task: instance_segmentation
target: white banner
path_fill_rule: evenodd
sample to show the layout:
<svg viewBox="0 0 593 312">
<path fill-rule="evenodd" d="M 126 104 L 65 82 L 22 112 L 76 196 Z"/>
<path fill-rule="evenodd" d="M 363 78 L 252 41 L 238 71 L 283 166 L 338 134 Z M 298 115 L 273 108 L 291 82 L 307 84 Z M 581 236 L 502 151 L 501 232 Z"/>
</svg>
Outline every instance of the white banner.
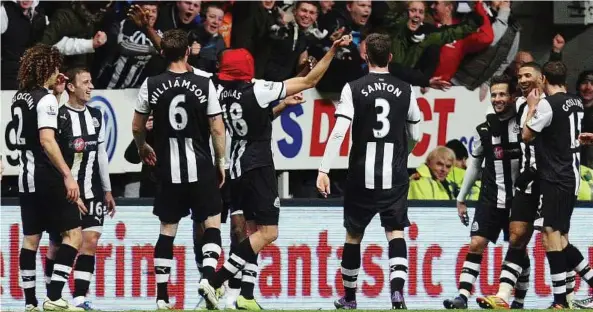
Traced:
<svg viewBox="0 0 593 312">
<path fill-rule="evenodd" d="M 283 207 L 279 223 L 280 232 L 279 239 L 260 253 L 260 270 L 255 294 L 265 309 L 333 309 L 332 302 L 343 293 L 339 268 L 345 232 L 342 226 L 342 207 Z M 152 310 L 155 306 L 155 278 L 152 265 L 154 244 L 158 237 L 159 221 L 151 212 L 151 207 L 119 207 L 114 219 L 107 218 L 98 249 L 95 273 L 91 283 L 89 298 L 100 310 Z M 413 224 L 406 232 L 409 264 L 408 279 L 405 288 L 405 295 L 409 309 L 440 309 L 444 299 L 457 295 L 457 281 L 469 242 L 469 229 L 459 222 L 456 209 L 445 207 L 412 207 L 408 213 Z M 363 309 L 390 309 L 388 252 L 386 239 L 377 217 L 368 228 L 361 247 L 362 259 L 358 286 L 358 308 Z M 2 207 L 2 217 L 0 221 L 0 247 L 1 299 L 0 310 L 18 310 L 24 307 L 23 293 L 19 285 L 18 257 L 21 239 L 20 215 L 18 207 Z M 199 297 L 197 293 L 198 274 L 194 260 L 191 221 L 185 218 L 181 223 L 175 240 L 174 265 L 171 271 L 169 293 L 176 309 L 191 309 L 197 304 Z M 528 252 L 531 258 L 531 280 L 525 308 L 546 308 L 552 300 L 552 291 L 545 254 L 539 233 L 529 244 Z M 496 293 L 502 260 L 507 247 L 500 243 L 488 248 L 483 260 L 480 275 L 474 286 L 474 296 Z M 593 209 L 576 208 L 572 219 L 571 240 L 589 261 L 593 261 L 593 233 L 590 229 Z M 47 239 L 44 238 L 37 262 L 37 296 L 43 301 L 45 290 L 42 261 L 47 250 Z M 586 284 L 577 279 L 577 298 L 587 295 Z M 229 245 L 229 228 L 225 225 L 222 230 L 225 251 Z M 64 291 L 64 298 L 71 299 L 72 279 Z M 469 308 L 478 308 L 472 297 Z M 314 214 L 314 218 L 307 217 L 309 211 Z"/>
<path fill-rule="evenodd" d="M 335 121 L 333 114 L 335 110 L 332 100 L 322 97 L 316 90 L 312 89 L 305 92 L 306 103 L 289 108 L 278 118 L 274 121 L 273 140 L 272 144 L 276 168 L 280 170 L 317 169 L 321 160 L 327 139 Z M 489 97 L 482 102 L 479 100 L 478 91 L 473 92 L 461 87 L 455 87 L 446 92 L 431 90 L 417 99 L 424 119 L 420 124 L 421 140 L 413 151 L 409 158 L 409 168 L 416 167 L 425 161 L 426 156 L 436 145 L 444 145 L 448 140 L 458 139 L 470 146 L 471 135 L 474 128 L 483 121 L 489 102 Z M 106 120 L 111 173 L 138 172 L 141 166 L 128 163 L 124 158 L 125 150 L 132 141 L 131 125 L 137 92 L 134 88 L 124 90 L 95 90 L 90 105 L 98 107 L 103 111 Z M 1 125 L 4 130 L 1 147 L 5 154 L 5 175 L 18 175 L 18 161 L 15 143 L 17 122 L 11 122 L 10 106 L 15 91 L 2 91 Z M 347 157 L 350 145 L 350 132 L 344 142 L 333 168 L 347 168 Z M 417 87 L 416 94 L 422 95 Z"/>
</svg>

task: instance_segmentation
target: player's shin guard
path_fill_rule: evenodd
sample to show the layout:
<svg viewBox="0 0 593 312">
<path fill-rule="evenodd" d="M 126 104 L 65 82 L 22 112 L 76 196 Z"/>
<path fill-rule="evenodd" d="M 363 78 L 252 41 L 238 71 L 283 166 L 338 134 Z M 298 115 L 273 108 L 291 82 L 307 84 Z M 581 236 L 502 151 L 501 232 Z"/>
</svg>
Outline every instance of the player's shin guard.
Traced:
<svg viewBox="0 0 593 312">
<path fill-rule="evenodd" d="M 45 282 L 46 286 L 50 284 L 51 280 L 51 277 L 53 273 L 53 269 L 55 261 L 54 259 L 50 259 L 46 257 L 45 260 L 44 272 L 45 278 Z"/>
<path fill-rule="evenodd" d="M 396 292 L 403 293 L 403 288 L 406 281 L 407 280 L 408 270 L 407 249 L 405 240 L 402 238 L 394 238 L 389 243 L 389 247 L 390 281 L 390 286 L 392 295 Z"/>
<path fill-rule="evenodd" d="M 562 251 L 566 254 L 566 260 L 569 268 L 573 268 L 579 275 L 582 279 L 586 281 L 590 288 L 593 288 L 593 271 L 588 262 L 584 258 L 582 254 L 576 247 L 569 243 L 566 248 Z"/>
<path fill-rule="evenodd" d="M 82 254 L 78 256 L 74 269 L 74 273 L 75 289 L 73 296 L 75 298 L 81 297 L 85 297 L 88 292 L 92 275 L 94 274 L 95 264 L 95 255 L 86 255 Z"/>
<path fill-rule="evenodd" d="M 498 292 L 496 296 L 503 299 L 507 304 L 519 277 L 522 272 L 522 262 L 524 262 L 525 250 L 521 249 L 509 248 L 505 257 L 502 267 L 499 282 L 499 288 Z"/>
<path fill-rule="evenodd" d="M 352 301 L 356 300 L 357 279 L 361 262 L 361 257 L 360 244 L 353 244 L 345 243 L 344 245 L 341 263 L 341 272 L 345 293 L 345 297 L 346 301 Z"/>
<path fill-rule="evenodd" d="M 221 251 L 221 234 L 220 229 L 214 228 L 207 228 L 204 232 L 203 241 L 204 243 L 202 249 L 203 258 L 202 265 L 202 278 L 209 279 L 215 271 Z"/>
<path fill-rule="evenodd" d="M 257 257 L 254 263 L 250 262 L 246 263 L 242 270 L 242 275 L 240 295 L 249 300 L 254 299 L 254 290 L 257 279 L 258 270 Z"/>
<path fill-rule="evenodd" d="M 228 284 L 229 288 L 235 290 L 239 290 L 241 287 L 242 279 L 242 275 L 243 277 L 242 271 L 238 271 L 234 276 L 230 278 Z M 230 255 L 234 254 L 237 247 L 235 243 L 231 241 Z"/>
<path fill-rule="evenodd" d="M 525 253 L 522 264 L 521 263 L 522 270 L 520 275 L 515 286 L 515 296 L 514 301 L 520 304 L 524 304 L 524 300 L 527 294 L 529 283 L 531 269 L 530 266 L 530 259 L 525 249 Z"/>
<path fill-rule="evenodd" d="M 200 275 L 203 275 L 202 268 L 203 258 L 202 249 L 204 241 L 202 236 L 201 238 L 199 234 L 201 224 L 195 221 L 193 223 L 193 245 L 195 260 L 196 265 Z M 203 278 L 203 276 L 200 277 Z"/>
<path fill-rule="evenodd" d="M 482 259 L 482 255 L 478 254 L 468 253 L 464 262 L 461 275 L 460 276 L 459 290 L 459 294 L 466 302 L 470 296 L 472 289 L 473 285 L 479 274 Z"/>
<path fill-rule="evenodd" d="M 238 246 L 235 253 L 230 255 L 230 256 L 226 261 L 221 269 L 214 274 L 212 276 L 209 280 L 209 284 L 215 289 L 220 288 L 224 282 L 229 279 L 233 276 L 244 267 L 247 262 L 254 263 L 257 261 L 257 256 L 253 250 L 249 238 L 242 241 Z"/>
<path fill-rule="evenodd" d="M 56 301 L 62 297 L 62 291 L 64 286 L 67 281 L 72 270 L 72 266 L 78 252 L 75 248 L 71 246 L 66 244 L 62 244 L 57 252 L 52 276 L 50 284 L 48 286 L 47 294 L 49 299 L 52 301 Z"/>
<path fill-rule="evenodd" d="M 21 248 L 19 261 L 20 273 L 22 282 L 21 286 L 22 286 L 25 297 L 25 304 L 31 304 L 37 306 L 38 302 L 36 296 L 35 288 L 36 282 L 36 272 L 35 268 L 36 264 L 36 251 L 31 250 L 27 249 Z"/>
<path fill-rule="evenodd" d="M 567 305 L 566 296 L 566 257 L 562 251 L 549 251 L 551 252 L 546 252 L 546 254 L 550 268 L 553 289 L 554 299 L 554 303 L 558 304 Z"/>
<path fill-rule="evenodd" d="M 169 299 L 168 292 L 168 281 L 173 260 L 173 247 L 174 237 L 164 235 L 160 234 L 154 250 L 154 266 L 157 285 L 157 300 L 163 300 L 167 303 Z"/>
</svg>

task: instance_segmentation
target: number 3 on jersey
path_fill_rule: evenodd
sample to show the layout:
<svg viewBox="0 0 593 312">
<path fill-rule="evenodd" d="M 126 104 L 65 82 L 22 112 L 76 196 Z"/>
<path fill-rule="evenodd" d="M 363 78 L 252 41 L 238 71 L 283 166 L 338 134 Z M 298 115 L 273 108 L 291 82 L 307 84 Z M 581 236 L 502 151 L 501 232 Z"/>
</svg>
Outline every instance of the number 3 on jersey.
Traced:
<svg viewBox="0 0 593 312">
<path fill-rule="evenodd" d="M 381 111 L 377 115 L 377 123 L 373 129 L 373 133 L 375 138 L 384 138 L 389 133 L 390 129 L 390 123 L 388 117 L 390 110 L 390 106 L 388 101 L 382 98 L 376 98 L 375 101 L 375 108 L 380 107 Z"/>
<path fill-rule="evenodd" d="M 169 119 L 171 127 L 175 130 L 179 131 L 184 130 L 187 125 L 188 121 L 188 115 L 186 110 L 183 106 L 185 103 L 185 94 L 179 94 L 172 99 L 169 108 Z"/>
</svg>

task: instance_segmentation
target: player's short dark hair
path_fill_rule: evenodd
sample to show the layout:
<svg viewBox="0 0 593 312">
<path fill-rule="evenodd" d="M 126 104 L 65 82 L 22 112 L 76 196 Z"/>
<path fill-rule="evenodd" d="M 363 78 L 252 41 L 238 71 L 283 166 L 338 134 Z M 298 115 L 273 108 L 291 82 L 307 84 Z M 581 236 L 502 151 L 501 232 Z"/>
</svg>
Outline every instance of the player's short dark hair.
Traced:
<svg viewBox="0 0 593 312">
<path fill-rule="evenodd" d="M 492 86 L 498 84 L 507 84 L 508 88 L 508 93 L 512 96 L 515 92 L 516 85 L 513 80 L 510 76 L 506 74 L 501 74 L 503 75 L 496 75 L 491 78 L 490 82 L 490 86 Z"/>
<path fill-rule="evenodd" d="M 83 73 L 90 73 L 90 72 L 87 68 L 83 67 L 73 67 L 68 70 L 65 74 L 68 79 L 68 80 L 67 84 L 71 84 L 75 85 L 76 79 L 77 76 Z M 66 88 L 67 92 L 70 93 L 70 89 Z"/>
<path fill-rule="evenodd" d="M 519 67 L 521 68 L 525 67 L 532 68 L 537 71 L 537 72 L 542 73 L 542 68 L 540 64 L 536 62 L 527 62 L 523 64 Z"/>
<path fill-rule="evenodd" d="M 544 64 L 542 72 L 548 83 L 548 84 L 553 85 L 562 86 L 566 84 L 567 70 L 566 66 L 563 62 L 557 61 L 551 61 Z"/>
<path fill-rule="evenodd" d="M 366 39 L 366 48 L 368 60 L 371 64 L 377 66 L 382 67 L 386 67 L 389 63 L 391 44 L 391 40 L 389 36 L 384 34 L 374 33 L 369 35 Z"/>
<path fill-rule="evenodd" d="M 188 34 L 184 30 L 178 29 L 172 29 L 165 32 L 161 41 L 161 46 L 164 58 L 170 63 L 182 60 L 185 56 L 189 47 Z"/>
<path fill-rule="evenodd" d="M 467 159 L 469 156 L 467 149 L 460 140 L 454 139 L 446 143 L 446 147 L 447 147 L 452 150 L 455 154 L 456 159 L 459 160 Z"/>
</svg>

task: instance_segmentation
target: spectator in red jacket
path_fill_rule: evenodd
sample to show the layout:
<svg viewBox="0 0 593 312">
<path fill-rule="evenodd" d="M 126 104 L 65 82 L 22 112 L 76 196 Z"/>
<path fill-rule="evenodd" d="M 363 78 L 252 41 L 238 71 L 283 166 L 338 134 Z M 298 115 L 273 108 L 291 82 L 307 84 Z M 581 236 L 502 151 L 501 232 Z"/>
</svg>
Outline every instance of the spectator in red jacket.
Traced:
<svg viewBox="0 0 593 312">
<path fill-rule="evenodd" d="M 441 47 L 439 64 L 433 76 L 434 77 L 441 77 L 442 80 L 449 81 L 455 74 L 465 55 L 481 51 L 488 47 L 492 42 L 494 38 L 492 26 L 489 17 L 480 1 L 475 7 L 475 12 L 483 18 L 483 24 L 478 29 L 478 31 L 460 40 L 456 40 Z M 455 25 L 461 21 L 454 17 L 458 4 L 454 1 L 448 1 L 438 0 L 431 5 L 433 17 L 437 23 L 437 27 Z"/>
</svg>

